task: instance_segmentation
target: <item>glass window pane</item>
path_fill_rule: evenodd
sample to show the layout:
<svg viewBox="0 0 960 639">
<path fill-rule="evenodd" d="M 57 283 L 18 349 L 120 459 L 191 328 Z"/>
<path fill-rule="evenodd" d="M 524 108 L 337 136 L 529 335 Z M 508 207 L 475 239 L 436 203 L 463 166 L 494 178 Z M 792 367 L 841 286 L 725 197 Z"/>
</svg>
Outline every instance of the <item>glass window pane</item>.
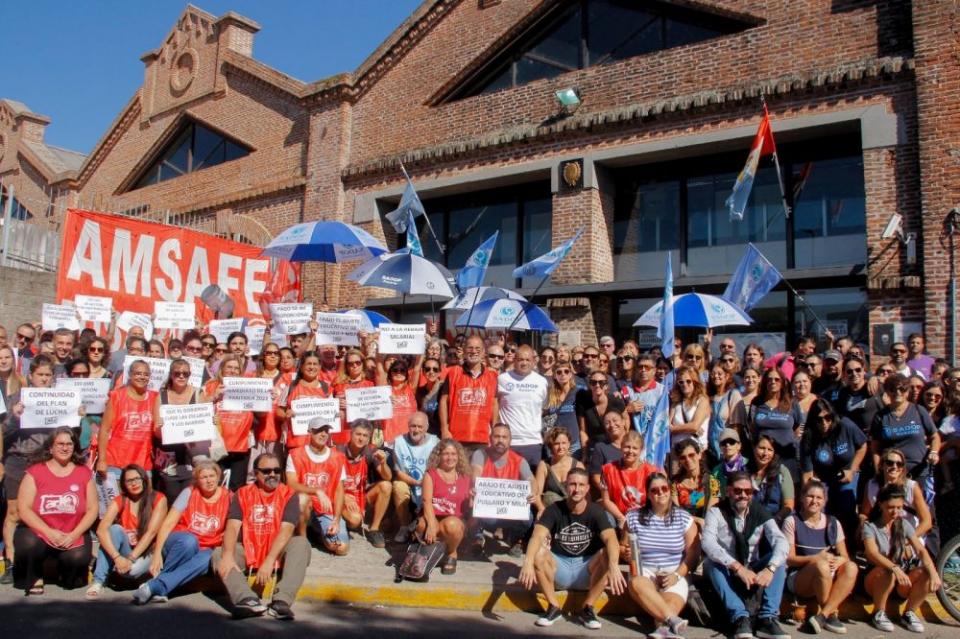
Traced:
<svg viewBox="0 0 960 639">
<path fill-rule="evenodd" d="M 522 262 L 526 262 L 546 253 L 552 249 L 552 198 L 546 197 L 524 201 L 524 228 Z M 536 287 L 539 282 L 539 278 L 521 278 L 521 286 L 526 287 Z"/>
<path fill-rule="evenodd" d="M 249 154 L 248 150 L 228 140 L 225 143 L 225 150 L 224 161 L 228 161 L 244 157 Z"/>
<path fill-rule="evenodd" d="M 621 299 L 617 311 L 616 324 L 616 335 L 618 344 L 629 338 L 637 339 L 641 350 L 644 351 L 660 343 L 656 336 L 656 328 L 648 327 L 633 328 L 633 323 L 645 312 L 658 302 L 661 298 L 650 297 L 644 298 Z"/>
<path fill-rule="evenodd" d="M 681 46 L 705 40 L 723 34 L 720 31 L 704 26 L 690 22 L 667 18 L 666 21 L 666 39 L 665 48 Z"/>
<path fill-rule="evenodd" d="M 643 184 L 633 187 L 634 191 L 619 200 L 615 210 L 614 235 L 614 265 L 617 279 L 648 279 L 654 273 L 662 273 L 665 263 L 665 253 L 672 250 L 679 257 L 680 183 L 677 179 L 671 181 Z M 674 264 L 678 274 L 680 264 Z"/>
<path fill-rule="evenodd" d="M 553 62 L 557 65 L 571 70 L 579 68 L 581 35 L 581 14 L 578 6 L 565 17 L 540 40 L 527 51 L 538 58 Z"/>
<path fill-rule="evenodd" d="M 189 167 L 188 160 L 192 134 L 192 126 L 187 129 L 170 149 L 162 161 L 170 166 L 167 167 L 179 171 L 172 174 L 174 176 L 189 172 Z M 161 175 L 160 180 L 169 179 L 163 176 L 165 171 L 161 171 Z"/>
<path fill-rule="evenodd" d="M 821 321 L 827 324 L 837 338 L 846 333 L 852 336 L 857 343 L 868 343 L 868 316 L 866 291 L 862 288 L 836 288 L 834 289 L 815 289 L 798 291 L 812 308 Z M 817 335 L 822 346 L 823 329 L 815 320 L 812 313 L 798 301 L 795 316 L 797 336 L 809 333 Z"/>
<path fill-rule="evenodd" d="M 712 346 L 713 355 L 719 355 L 719 344 L 724 337 L 731 336 L 737 345 L 737 352 L 741 357 L 747 344 L 754 343 L 762 347 L 766 356 L 781 352 L 787 348 L 788 316 L 786 312 L 788 292 L 784 291 L 774 291 L 767 294 L 749 313 L 755 322 L 751 326 L 723 327 L 715 330 Z"/>
<path fill-rule="evenodd" d="M 527 83 L 540 79 L 551 78 L 567 71 L 560 67 L 527 57 L 523 57 L 517 62 L 516 81 L 517 85 L 521 85 Z"/>
<path fill-rule="evenodd" d="M 486 94 L 495 92 L 504 89 L 512 87 L 513 83 L 513 63 L 511 62 L 502 71 L 497 74 L 481 89 L 480 94 Z"/>
<path fill-rule="evenodd" d="M 810 162 L 797 166 L 794 175 L 794 228 L 796 266 L 803 267 L 836 264 L 850 264 L 864 262 L 866 258 L 865 219 L 865 204 L 862 157 L 849 157 Z"/>
<path fill-rule="evenodd" d="M 204 127 L 200 126 L 196 126 L 195 131 L 193 155 L 193 163 L 192 170 L 197 170 L 205 166 L 218 164 L 223 161 L 223 146 L 224 138 Z"/>
<path fill-rule="evenodd" d="M 426 220 L 422 215 L 417 220 L 418 233 L 425 258 L 432 260 L 447 266 L 445 262 L 445 255 L 441 254 L 436 242 L 427 225 Z M 444 217 L 442 211 L 431 211 L 428 215 L 430 224 L 440 241 L 443 242 L 445 234 Z M 405 234 L 400 241 L 400 245 L 405 245 Z"/>
<path fill-rule="evenodd" d="M 499 229 L 500 234 L 486 274 L 485 284 L 513 288 L 512 270 L 516 265 L 517 232 L 519 204 L 515 201 L 492 201 L 460 207 L 450 212 L 450 226 L 447 249 L 449 268 L 454 271 L 459 269 L 482 242 Z"/>
<path fill-rule="evenodd" d="M 588 16 L 588 39 L 589 61 L 590 65 L 599 64 L 611 60 L 619 60 L 655 51 L 663 48 L 662 34 L 663 18 L 653 13 L 636 8 L 635 3 L 621 0 L 593 0 L 589 3 Z"/>
</svg>

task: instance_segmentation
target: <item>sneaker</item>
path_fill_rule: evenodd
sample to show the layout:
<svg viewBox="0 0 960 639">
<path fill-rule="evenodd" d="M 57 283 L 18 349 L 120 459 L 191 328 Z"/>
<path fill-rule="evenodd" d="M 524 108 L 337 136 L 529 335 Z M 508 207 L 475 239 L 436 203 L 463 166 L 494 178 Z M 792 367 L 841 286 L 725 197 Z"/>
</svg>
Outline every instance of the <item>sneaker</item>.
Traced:
<svg viewBox="0 0 960 639">
<path fill-rule="evenodd" d="M 508 553 L 509 556 L 515 558 L 519 558 L 523 556 L 523 552 L 522 541 L 518 541 L 509 548 Z"/>
<path fill-rule="evenodd" d="M 267 610 L 267 606 L 263 604 L 260 600 L 254 597 L 250 597 L 241 601 L 234 605 L 233 617 L 239 619 L 263 615 Z"/>
<path fill-rule="evenodd" d="M 879 630 L 886 632 L 892 632 L 896 629 L 890 620 L 885 611 L 881 610 L 875 613 L 872 619 L 872 625 Z"/>
<path fill-rule="evenodd" d="M 556 606 L 550 605 L 545 613 L 536 620 L 535 625 L 542 627 L 548 627 L 553 625 L 556 621 L 562 617 L 562 612 L 560 608 Z"/>
<path fill-rule="evenodd" d="M 401 526 L 395 535 L 393 539 L 394 542 L 400 544 L 408 542 L 411 530 L 409 526 Z"/>
<path fill-rule="evenodd" d="M 289 604 L 280 600 L 273 600 L 269 606 L 269 614 L 279 620 L 293 620 L 295 616 Z"/>
<path fill-rule="evenodd" d="M 751 622 L 749 617 L 744 616 L 737 619 L 734 623 L 734 628 L 733 639 L 754 639 L 754 635 Z"/>
<path fill-rule="evenodd" d="M 773 617 L 761 618 L 758 623 L 755 635 L 761 639 L 791 639 L 791 635 L 785 632 L 780 625 L 777 619 Z"/>
<path fill-rule="evenodd" d="M 4 572 L 0 575 L 0 585 L 12 585 L 14 580 L 13 577 L 13 563 L 7 559 L 3 559 Z"/>
<path fill-rule="evenodd" d="M 682 639 L 680 635 L 675 634 L 667 624 L 662 624 L 646 636 L 650 639 Z"/>
<path fill-rule="evenodd" d="M 103 592 L 104 586 L 102 583 L 94 581 L 90 585 L 86 591 L 85 596 L 85 600 L 98 600 Z"/>
<path fill-rule="evenodd" d="M 805 629 L 812 634 L 820 634 L 826 623 L 825 618 L 819 614 L 808 616 L 805 625 Z"/>
<path fill-rule="evenodd" d="M 847 628 L 840 620 L 837 614 L 835 613 L 826 619 L 825 620 L 823 626 L 828 631 L 838 634 L 847 634 Z"/>
<path fill-rule="evenodd" d="M 379 530 L 369 530 L 367 534 L 367 538 L 372 547 L 377 548 L 385 548 L 385 539 L 383 533 Z"/>
<path fill-rule="evenodd" d="M 154 595 L 152 599 L 151 598 L 151 603 L 167 603 L 169 600 L 168 596 L 164 595 Z"/>
<path fill-rule="evenodd" d="M 139 586 L 133 594 L 133 600 L 136 605 L 146 605 L 154 596 L 148 582 L 145 582 Z"/>
<path fill-rule="evenodd" d="M 667 624 L 673 634 L 682 636 L 688 627 L 688 622 L 687 620 L 677 616 L 673 616 L 667 619 Z"/>
<path fill-rule="evenodd" d="M 902 625 L 909 631 L 917 633 L 922 633 L 925 631 L 924 626 L 917 614 L 911 610 L 904 613 L 901 618 Z"/>
<path fill-rule="evenodd" d="M 580 616 L 582 622 L 585 627 L 592 630 L 596 630 L 601 629 L 602 625 L 592 605 L 585 605 L 581 611 Z"/>
</svg>

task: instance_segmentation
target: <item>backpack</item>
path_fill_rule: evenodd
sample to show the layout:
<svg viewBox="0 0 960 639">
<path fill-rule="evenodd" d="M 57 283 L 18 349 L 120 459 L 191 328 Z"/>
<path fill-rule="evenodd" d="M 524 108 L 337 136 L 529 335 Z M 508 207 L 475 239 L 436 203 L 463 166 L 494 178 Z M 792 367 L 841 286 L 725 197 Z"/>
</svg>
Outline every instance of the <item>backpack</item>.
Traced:
<svg viewBox="0 0 960 639">
<path fill-rule="evenodd" d="M 429 580 L 429 574 L 442 558 L 445 552 L 445 547 L 443 543 L 438 541 L 431 544 L 426 543 L 419 538 L 409 544 L 401 562 L 397 568 L 396 581 L 401 581 L 405 578 L 410 580 L 425 582 Z"/>
</svg>

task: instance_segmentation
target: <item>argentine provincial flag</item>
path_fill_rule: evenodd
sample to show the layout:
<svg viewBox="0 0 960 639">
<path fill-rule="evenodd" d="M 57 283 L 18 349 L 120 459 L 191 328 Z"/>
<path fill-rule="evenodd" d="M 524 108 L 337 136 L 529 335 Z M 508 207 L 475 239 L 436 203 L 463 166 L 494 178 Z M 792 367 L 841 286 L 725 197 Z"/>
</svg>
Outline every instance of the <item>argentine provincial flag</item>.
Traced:
<svg viewBox="0 0 960 639">
<path fill-rule="evenodd" d="M 665 277 L 665 283 L 663 296 L 662 309 L 657 334 L 661 339 L 661 350 L 663 357 L 668 359 L 673 355 L 674 347 L 675 324 L 674 315 L 673 286 L 672 263 L 669 251 L 666 258 Z"/>
<path fill-rule="evenodd" d="M 408 218 L 406 228 L 406 247 L 409 252 L 418 256 L 423 257 L 423 252 L 412 210 L 408 209 L 407 214 Z"/>
<path fill-rule="evenodd" d="M 537 258 L 520 266 L 514 270 L 512 274 L 514 278 L 537 277 L 546 277 L 553 273 L 559 265 L 562 260 L 568 255 L 571 250 L 573 245 L 579 238 L 582 234 L 583 228 L 577 230 L 574 236 L 565 242 L 560 246 Z"/>
<path fill-rule="evenodd" d="M 457 274 L 456 279 L 457 285 L 460 290 L 464 291 L 468 288 L 478 287 L 482 285 L 483 280 L 498 238 L 499 231 L 497 231 L 477 248 Z"/>
<path fill-rule="evenodd" d="M 670 450 L 671 442 L 669 424 L 670 395 L 675 379 L 675 371 L 671 371 L 664 380 L 662 392 L 657 402 L 652 422 L 647 429 L 644 438 L 644 461 L 663 469 Z"/>
<path fill-rule="evenodd" d="M 751 242 L 747 249 L 722 296 L 726 300 L 738 306 L 744 311 L 748 311 L 752 308 L 781 281 L 782 275 Z"/>
<path fill-rule="evenodd" d="M 725 204 L 729 211 L 731 220 L 742 220 L 752 188 L 760 159 L 768 155 L 775 155 L 776 150 L 766 106 L 764 104 L 764 115 L 754 139 L 744 168 L 738 175 L 731 194 L 726 200 Z"/>
<path fill-rule="evenodd" d="M 397 233 L 401 233 L 406 232 L 410 221 L 414 220 L 418 215 L 425 215 L 425 210 L 415 190 L 411 180 L 407 177 L 407 185 L 404 191 L 398 208 L 386 214 L 386 218 L 391 224 Z"/>
</svg>

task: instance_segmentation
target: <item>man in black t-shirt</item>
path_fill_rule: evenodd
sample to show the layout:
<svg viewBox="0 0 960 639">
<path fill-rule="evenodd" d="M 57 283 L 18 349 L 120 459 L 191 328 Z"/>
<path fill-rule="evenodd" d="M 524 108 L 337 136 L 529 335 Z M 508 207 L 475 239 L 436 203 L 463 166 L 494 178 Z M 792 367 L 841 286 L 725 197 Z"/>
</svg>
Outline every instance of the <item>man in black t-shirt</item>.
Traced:
<svg viewBox="0 0 960 639">
<path fill-rule="evenodd" d="M 587 472 L 580 467 L 569 470 L 565 483 L 567 498 L 548 507 L 535 525 L 520 574 L 520 583 L 529 590 L 538 583 L 548 603 L 548 609 L 535 623 L 539 626 L 550 626 L 563 615 L 556 594 L 556 590 L 588 590 L 581 616 L 582 623 L 589 629 L 599 629 L 601 625 L 592 606 L 606 586 L 616 596 L 626 590 L 626 582 L 619 568 L 619 544 L 616 534 L 603 508 L 589 501 L 589 480 Z M 549 547 L 545 543 L 549 537 L 551 541 Z"/>
</svg>

